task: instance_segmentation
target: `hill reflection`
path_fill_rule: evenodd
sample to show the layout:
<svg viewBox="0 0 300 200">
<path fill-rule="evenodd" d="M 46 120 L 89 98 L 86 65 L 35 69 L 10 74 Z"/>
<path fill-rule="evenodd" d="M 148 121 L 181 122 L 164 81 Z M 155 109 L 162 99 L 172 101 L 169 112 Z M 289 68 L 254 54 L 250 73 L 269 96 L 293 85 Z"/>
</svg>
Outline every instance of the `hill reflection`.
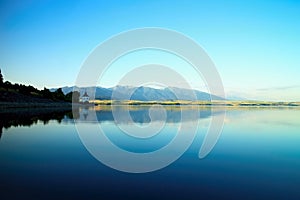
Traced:
<svg viewBox="0 0 300 200">
<path fill-rule="evenodd" d="M 93 115 L 89 116 L 93 110 L 82 110 L 85 114 L 85 118 L 80 120 L 92 121 L 90 122 L 97 121 L 115 121 L 116 124 L 123 123 L 127 124 L 131 122 L 143 124 L 144 123 L 149 123 L 152 121 L 164 121 L 168 123 L 178 123 L 182 121 L 192 121 L 197 120 L 200 118 L 207 118 L 212 115 L 212 111 L 210 107 L 203 109 L 199 110 L 194 107 L 176 106 L 163 106 L 163 110 L 154 107 L 146 106 L 117 106 L 112 109 L 108 110 L 104 108 L 96 110 L 95 114 L 97 119 L 92 119 L 96 117 Z M 131 119 L 128 118 L 128 112 Z"/>
<path fill-rule="evenodd" d="M 51 120 L 55 120 L 59 123 L 64 122 L 69 123 L 74 123 L 74 119 L 78 122 L 87 122 L 98 123 L 110 121 L 116 123 L 128 123 L 132 122 L 137 123 L 149 123 L 152 121 L 164 121 L 168 123 L 175 123 L 183 121 L 190 121 L 202 118 L 207 118 L 211 116 L 212 112 L 211 108 L 203 108 L 199 111 L 192 107 L 184 107 L 176 106 L 163 107 L 165 111 L 164 116 L 155 110 L 157 109 L 151 110 L 151 106 L 121 106 L 117 107 L 105 106 L 99 107 L 80 107 L 72 110 L 71 108 L 33 108 L 27 109 L 23 108 L 9 109 L 0 111 L 0 138 L 4 127 L 6 129 L 11 127 L 24 126 L 30 126 L 39 122 L 41 122 L 46 125 Z M 129 112 L 130 120 L 128 118 L 128 114 Z M 183 114 L 185 118 L 181 118 Z M 214 112 L 215 115 L 218 112 Z"/>
</svg>

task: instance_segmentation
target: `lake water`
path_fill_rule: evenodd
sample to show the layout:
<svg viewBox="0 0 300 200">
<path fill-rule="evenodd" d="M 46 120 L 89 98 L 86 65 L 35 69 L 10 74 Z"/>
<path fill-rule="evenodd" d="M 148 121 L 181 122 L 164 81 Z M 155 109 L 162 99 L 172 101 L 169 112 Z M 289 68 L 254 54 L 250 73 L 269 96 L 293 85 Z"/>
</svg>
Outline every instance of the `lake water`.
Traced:
<svg viewBox="0 0 300 200">
<path fill-rule="evenodd" d="M 227 108 L 224 126 L 222 131 L 211 151 L 203 158 L 199 159 L 199 151 L 205 139 L 212 117 L 220 114 L 218 109 L 200 108 L 196 119 L 192 109 L 186 108 L 183 112 L 192 117 L 181 118 L 181 110 L 175 107 L 167 108 L 166 112 L 154 111 L 146 107 L 137 106 L 129 108 L 119 108 L 115 110 L 116 117 L 109 108 L 101 107 L 95 111 L 90 109 L 80 109 L 72 116 L 69 110 L 59 111 L 33 109 L 29 110 L 11 110 L 0 113 L 1 117 L 0 162 L 0 199 L 27 198 L 48 199 L 59 198 L 78 198 L 119 199 L 207 199 L 300 199 L 300 108 Z M 196 134 L 187 150 L 176 160 L 165 167 L 146 173 L 128 173 L 114 169 L 97 160 L 90 149 L 86 148 L 83 134 L 87 134 L 101 125 L 106 137 L 117 147 L 131 153 L 142 154 L 160 150 L 174 139 L 180 127 L 186 126 L 184 134 L 188 135 L 191 126 L 197 125 Z M 143 132 L 136 132 L 141 137 L 133 137 L 123 132 L 129 131 L 140 130 L 148 126 L 152 130 L 159 128 L 160 133 L 147 139 L 143 138 Z M 98 150 L 109 158 L 116 159 L 115 154 L 105 145 L 99 145 Z M 169 155 L 176 155 L 176 149 L 161 155 L 160 159 L 165 159 Z M 130 159 L 122 158 L 119 164 L 130 164 Z M 129 121 L 125 116 L 128 110 L 133 121 Z M 77 133 L 81 128 L 85 128 L 86 133 Z M 137 167 L 148 162 L 142 160 Z"/>
</svg>

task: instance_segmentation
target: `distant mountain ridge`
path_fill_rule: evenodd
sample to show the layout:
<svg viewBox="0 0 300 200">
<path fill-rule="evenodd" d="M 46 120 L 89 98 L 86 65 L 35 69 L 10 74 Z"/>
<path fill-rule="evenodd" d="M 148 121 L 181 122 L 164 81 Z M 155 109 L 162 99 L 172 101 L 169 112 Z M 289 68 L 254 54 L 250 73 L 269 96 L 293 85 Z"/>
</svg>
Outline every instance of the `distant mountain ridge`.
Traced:
<svg viewBox="0 0 300 200">
<path fill-rule="evenodd" d="M 79 91 L 81 95 L 86 91 L 92 98 L 94 91 L 95 93 L 95 99 L 102 100 L 129 100 L 152 101 L 157 101 L 180 100 L 226 100 L 223 98 L 218 96 L 212 95 L 208 93 L 197 90 L 186 89 L 182 88 L 170 87 L 159 89 L 148 87 L 142 86 L 138 87 L 124 86 L 118 86 L 110 88 L 96 87 L 83 87 L 81 88 L 74 86 L 70 87 L 62 87 L 63 94 L 66 94 L 74 90 Z M 58 88 L 53 88 L 49 90 L 54 92 Z"/>
</svg>

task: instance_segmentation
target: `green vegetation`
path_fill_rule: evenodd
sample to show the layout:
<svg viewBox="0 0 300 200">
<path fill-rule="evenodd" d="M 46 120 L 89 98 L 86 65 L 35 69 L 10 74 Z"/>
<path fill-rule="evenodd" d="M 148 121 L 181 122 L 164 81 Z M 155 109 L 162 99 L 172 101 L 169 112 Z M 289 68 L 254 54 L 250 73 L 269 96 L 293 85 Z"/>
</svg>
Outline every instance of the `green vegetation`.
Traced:
<svg viewBox="0 0 300 200">
<path fill-rule="evenodd" d="M 64 95 L 61 88 L 57 89 L 55 92 L 51 92 L 49 89 L 45 88 L 42 90 L 40 90 L 32 86 L 28 86 L 21 84 L 17 84 L 19 83 L 12 84 L 11 82 L 7 81 L 4 82 L 4 79 L 0 69 L 0 102 L 36 102 L 40 103 L 55 102 L 73 102 L 78 103 L 79 101 L 80 94 L 76 91 L 68 93 L 69 94 Z"/>
<path fill-rule="evenodd" d="M 131 106 L 137 105 L 141 105 L 139 106 L 146 105 L 166 105 L 171 106 L 182 105 L 197 106 L 208 107 L 206 106 L 225 107 L 277 107 L 291 107 L 291 106 L 295 107 L 300 106 L 300 102 L 278 102 L 256 101 L 230 101 L 226 100 L 212 101 L 186 101 L 182 100 L 170 101 L 148 101 L 126 100 L 120 101 L 114 100 L 92 100 L 94 101 L 90 101 L 90 103 L 94 103 L 96 105 L 133 105 Z"/>
</svg>

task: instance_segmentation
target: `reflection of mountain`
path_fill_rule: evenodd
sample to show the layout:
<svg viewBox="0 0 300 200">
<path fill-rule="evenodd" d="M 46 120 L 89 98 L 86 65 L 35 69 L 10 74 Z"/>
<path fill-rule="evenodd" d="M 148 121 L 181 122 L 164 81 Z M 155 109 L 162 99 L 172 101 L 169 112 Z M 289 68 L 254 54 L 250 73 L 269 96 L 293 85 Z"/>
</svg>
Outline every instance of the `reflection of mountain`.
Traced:
<svg viewBox="0 0 300 200">
<path fill-rule="evenodd" d="M 112 111 L 108 105 L 105 109 L 101 110 L 95 110 L 97 111 L 86 109 L 80 109 L 80 117 L 78 121 L 94 122 L 98 122 L 113 121 L 118 124 L 126 123 L 126 124 L 132 121 L 136 123 L 149 123 L 152 121 L 164 121 L 168 123 L 177 123 L 183 121 L 193 121 L 197 120 L 201 118 L 209 118 L 213 114 L 219 114 L 216 112 L 212 112 L 211 108 L 199 109 L 199 111 L 192 108 L 183 108 L 181 112 L 180 107 L 165 107 L 165 116 L 162 112 L 164 111 L 153 108 L 150 112 L 151 107 L 145 106 L 137 107 L 115 106 Z"/>
<path fill-rule="evenodd" d="M 213 95 L 208 94 L 210 93 L 203 92 L 196 90 L 192 90 L 180 88 L 170 87 L 169 88 L 157 89 L 149 87 L 143 87 L 117 86 L 112 88 L 92 87 L 83 88 L 73 87 L 62 87 L 62 91 L 66 94 L 74 90 L 79 91 L 83 94 L 86 90 L 90 96 L 95 96 L 96 99 L 104 99 L 125 100 L 129 100 L 128 95 L 130 95 L 130 100 L 153 101 L 180 100 L 212 100 L 210 99 L 218 100 L 222 100 L 223 98 Z M 55 91 L 57 89 L 51 89 L 51 91 Z"/>
<path fill-rule="evenodd" d="M 214 114 L 218 114 L 217 112 L 213 112 L 210 107 L 206 108 L 202 108 L 198 111 L 191 107 L 169 106 L 162 107 L 165 111 L 165 116 L 162 110 L 154 109 L 150 110 L 151 106 L 119 106 L 113 107 L 113 112 L 110 106 L 104 106 L 94 112 L 93 108 L 85 108 L 81 107 L 73 110 L 73 114 L 71 108 L 43 108 L 21 109 L 23 108 L 3 110 L 0 113 L 0 139 L 1 137 L 3 128 L 7 128 L 21 126 L 30 126 L 40 121 L 46 124 L 51 120 L 57 120 L 58 123 L 63 122 L 73 122 L 73 119 L 77 119 L 78 122 L 102 122 L 109 121 L 121 124 L 124 123 L 130 123 L 131 120 L 136 123 L 149 123 L 152 121 L 164 121 L 168 123 L 175 123 L 183 121 L 193 121 L 202 118 L 207 118 Z M 130 117 L 128 119 L 128 112 Z M 180 112 L 182 107 L 182 113 Z"/>
<path fill-rule="evenodd" d="M 2 133 L 2 129 L 4 128 L 8 128 L 12 126 L 16 127 L 19 126 L 31 126 L 32 124 L 36 124 L 39 120 L 46 124 L 51 120 L 56 120 L 60 123 L 65 117 L 72 118 L 72 112 L 71 108 L 42 108 L 44 109 L 38 108 L 25 109 L 23 108 L 18 108 L 14 109 L 2 110 L 0 113 L 0 133 Z"/>
</svg>

